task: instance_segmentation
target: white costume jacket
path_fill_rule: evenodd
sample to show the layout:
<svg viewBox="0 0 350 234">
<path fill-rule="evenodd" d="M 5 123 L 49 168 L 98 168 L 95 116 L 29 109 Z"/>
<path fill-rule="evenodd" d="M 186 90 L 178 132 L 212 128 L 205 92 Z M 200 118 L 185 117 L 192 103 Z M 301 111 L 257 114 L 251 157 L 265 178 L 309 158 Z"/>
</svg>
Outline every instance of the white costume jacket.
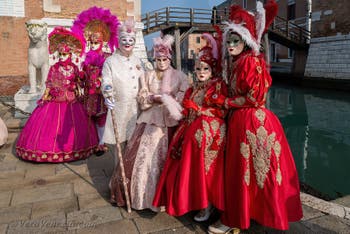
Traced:
<svg viewBox="0 0 350 234">
<path fill-rule="evenodd" d="M 103 91 L 106 85 L 111 85 L 113 90 L 113 95 L 115 103 L 114 111 L 116 115 L 119 138 L 119 142 L 123 142 L 129 140 L 133 132 L 136 125 L 138 110 L 138 106 L 136 98 L 139 90 L 139 86 L 140 78 L 144 76 L 144 71 L 141 60 L 132 54 L 128 57 L 122 56 L 118 50 L 113 55 L 107 58 L 102 69 L 102 89 Z M 113 129 L 113 127 L 110 110 L 109 109 L 107 116 L 106 124 L 103 139 L 105 143 L 112 144 L 116 144 Z"/>
</svg>

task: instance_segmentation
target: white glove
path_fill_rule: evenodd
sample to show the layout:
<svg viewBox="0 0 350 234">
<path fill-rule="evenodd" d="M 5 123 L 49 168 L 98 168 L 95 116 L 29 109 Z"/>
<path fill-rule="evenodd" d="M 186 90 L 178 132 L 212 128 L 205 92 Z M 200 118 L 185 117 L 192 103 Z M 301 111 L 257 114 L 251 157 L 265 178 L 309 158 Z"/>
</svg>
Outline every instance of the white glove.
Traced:
<svg viewBox="0 0 350 234">
<path fill-rule="evenodd" d="M 104 102 L 108 109 L 112 110 L 112 108 L 113 110 L 115 106 L 114 99 L 115 98 L 111 97 L 109 98 L 105 98 L 105 101 Z"/>
</svg>

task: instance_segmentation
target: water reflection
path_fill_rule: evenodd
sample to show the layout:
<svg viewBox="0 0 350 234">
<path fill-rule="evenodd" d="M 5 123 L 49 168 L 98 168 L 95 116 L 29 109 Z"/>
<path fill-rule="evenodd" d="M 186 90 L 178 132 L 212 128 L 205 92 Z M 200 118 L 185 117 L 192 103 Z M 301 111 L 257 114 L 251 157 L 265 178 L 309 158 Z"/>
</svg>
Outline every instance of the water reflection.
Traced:
<svg viewBox="0 0 350 234">
<path fill-rule="evenodd" d="M 325 90 L 307 89 L 291 86 L 274 85 L 271 89 L 269 93 L 268 107 L 278 116 L 282 123 L 294 156 L 299 175 L 300 181 L 309 185 L 334 199 L 335 198 L 350 194 L 350 94 L 344 92 L 340 92 Z"/>
</svg>

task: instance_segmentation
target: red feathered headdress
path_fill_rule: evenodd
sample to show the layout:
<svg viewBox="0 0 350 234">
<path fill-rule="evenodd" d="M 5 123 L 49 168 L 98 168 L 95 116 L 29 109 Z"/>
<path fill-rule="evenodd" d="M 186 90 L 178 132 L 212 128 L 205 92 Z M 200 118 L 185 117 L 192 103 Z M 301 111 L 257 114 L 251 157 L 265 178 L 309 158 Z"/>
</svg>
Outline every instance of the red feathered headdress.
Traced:
<svg viewBox="0 0 350 234">
<path fill-rule="evenodd" d="M 77 54 L 78 56 L 82 56 L 84 54 L 85 48 L 85 42 L 83 38 L 79 35 L 66 29 L 66 28 L 59 26 L 60 27 L 55 27 L 48 37 L 49 41 L 49 53 L 51 54 L 57 51 L 62 52 L 69 52 Z"/>
<path fill-rule="evenodd" d="M 215 76 L 218 76 L 221 71 L 220 60 L 220 54 L 218 49 L 220 45 L 219 44 L 218 40 L 208 33 L 203 33 L 201 37 L 207 41 L 206 45 L 200 49 L 198 56 L 198 59 L 203 62 L 207 63 L 212 69 Z"/>
<path fill-rule="evenodd" d="M 239 34 L 248 46 L 257 54 L 259 54 L 261 38 L 263 34 L 267 29 L 277 14 L 278 8 L 277 3 L 273 0 L 269 0 L 264 7 L 260 1 L 257 1 L 256 14 L 247 11 L 236 5 L 231 6 L 230 13 L 230 22 L 225 22 L 224 34 L 224 38 L 226 38 L 227 33 L 232 32 Z"/>
</svg>

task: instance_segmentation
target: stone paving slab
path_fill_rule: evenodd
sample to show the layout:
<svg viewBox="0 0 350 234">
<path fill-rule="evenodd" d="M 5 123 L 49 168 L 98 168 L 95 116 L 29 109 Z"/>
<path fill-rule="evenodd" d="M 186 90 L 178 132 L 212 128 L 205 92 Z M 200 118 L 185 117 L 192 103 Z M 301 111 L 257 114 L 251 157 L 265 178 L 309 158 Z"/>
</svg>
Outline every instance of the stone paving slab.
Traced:
<svg viewBox="0 0 350 234">
<path fill-rule="evenodd" d="M 101 207 L 110 206 L 110 203 L 104 198 L 99 194 L 95 194 L 95 193 L 93 194 L 84 194 L 78 195 L 79 208 L 82 210 L 87 209 L 96 208 Z"/>
<path fill-rule="evenodd" d="M 206 231 L 201 229 L 197 226 L 193 225 L 188 225 L 183 227 L 177 228 L 172 228 L 170 229 L 153 232 L 150 233 L 152 234 L 204 234 L 208 233 Z"/>
<path fill-rule="evenodd" d="M 49 216 L 41 218 L 42 219 L 23 220 L 11 223 L 8 228 L 7 234 L 11 234 L 26 233 L 31 234 L 44 233 L 48 233 L 65 232 L 67 229 L 67 225 L 66 218 L 65 214 L 62 211 L 60 214 L 53 216 Z"/>
<path fill-rule="evenodd" d="M 118 221 L 112 222 L 111 222 L 95 226 L 96 227 L 90 228 L 86 228 L 77 230 L 77 234 L 139 234 L 139 232 L 137 228 L 132 220 L 124 220 L 126 219 Z"/>
<path fill-rule="evenodd" d="M 72 230 L 84 228 L 91 228 L 96 226 L 97 225 L 114 221 L 117 221 L 122 219 L 121 212 L 120 214 L 119 208 L 112 207 L 110 206 L 105 206 L 107 207 L 102 207 L 98 208 L 85 210 L 75 211 L 67 214 L 67 218 L 68 230 Z"/>
<path fill-rule="evenodd" d="M 186 225 L 190 224 L 188 220 L 186 218 L 182 217 L 177 218 L 170 216 L 163 212 L 159 213 L 158 213 L 151 217 L 147 217 L 133 218 L 140 233 L 149 233 L 158 231 L 171 229 L 183 227 L 185 225 Z"/>
<path fill-rule="evenodd" d="M 6 234 L 8 226 L 8 224 L 0 224 L 0 234 Z"/>
<path fill-rule="evenodd" d="M 69 213 L 75 211 L 77 211 L 79 207 L 78 204 L 77 198 L 74 196 L 66 198 L 53 200 L 44 201 L 33 203 L 31 218 L 36 219 L 42 217 L 56 215 L 63 212 L 64 213 Z"/>
<path fill-rule="evenodd" d="M 334 233 L 345 234 L 349 234 L 350 230 L 349 226 L 342 222 L 342 220 L 338 217 L 333 216 L 329 215 L 325 215 L 325 216 L 320 217 L 310 220 L 307 221 L 309 222 L 303 222 L 303 224 L 311 230 L 317 233 L 325 233 L 329 234 Z"/>
<path fill-rule="evenodd" d="M 13 172 L 11 173 L 0 173 L 0 191 L 5 191 L 14 190 L 12 189 L 23 187 L 23 184 L 27 183 L 23 180 L 24 174 L 24 172 Z"/>
<path fill-rule="evenodd" d="M 11 205 L 15 205 L 27 203 L 31 203 L 43 201 L 59 199 L 68 198 L 73 196 L 73 187 L 71 184 L 67 184 L 61 183 L 63 184 L 57 184 L 44 186 L 35 188 L 36 189 L 28 188 L 14 190 L 14 193 Z"/>
<path fill-rule="evenodd" d="M 50 165 L 42 164 L 36 165 L 38 164 L 34 164 L 32 167 L 27 168 L 25 175 L 25 180 L 45 178 L 46 177 L 55 175 L 55 165 Z"/>
<path fill-rule="evenodd" d="M 5 207 L 9 206 L 11 201 L 12 195 L 12 191 L 3 191 L 5 192 L 0 192 L 0 207 Z"/>
<path fill-rule="evenodd" d="M 92 181 L 84 180 L 79 178 L 72 181 L 74 188 L 74 193 L 79 196 L 79 195 L 92 194 L 99 194 Z"/>
<path fill-rule="evenodd" d="M 350 195 L 346 196 L 343 196 L 345 197 L 339 198 L 338 199 L 331 201 L 337 204 L 344 205 L 342 206 L 350 207 Z"/>
<path fill-rule="evenodd" d="M 16 171 L 16 162 L 2 162 L 0 165 L 0 173 L 3 174 L 1 173 Z"/>
<path fill-rule="evenodd" d="M 22 129 L 25 125 L 26 122 L 28 118 L 26 118 L 18 119 L 20 118 L 16 119 L 11 117 L 13 116 L 6 116 L 5 114 L 4 119 L 4 121 L 6 125 L 9 130 L 9 133 L 12 130 L 17 130 Z"/>
<path fill-rule="evenodd" d="M 28 220 L 30 217 L 32 205 L 30 204 L 24 204 L 26 205 L 13 206 L 4 208 L 0 208 L 0 224 L 4 224 L 9 223 L 13 221 L 24 220 Z"/>
<path fill-rule="evenodd" d="M 317 210 L 305 205 L 302 206 L 303 212 L 303 216 L 302 220 L 304 221 L 312 219 L 319 217 L 324 216 L 324 213 L 323 213 L 318 210 Z"/>
<path fill-rule="evenodd" d="M 55 170 L 55 174 L 57 175 L 61 175 L 76 174 L 76 175 L 85 177 L 89 176 L 85 160 L 78 162 L 79 164 L 68 163 L 60 164 L 56 165 Z"/>
<path fill-rule="evenodd" d="M 112 174 L 114 169 L 114 159 L 110 151 L 99 157 L 93 156 L 92 156 L 87 159 L 87 165 L 86 163 L 89 173 L 89 175 L 92 177 L 97 176 L 101 176 L 103 175 L 109 178 Z"/>
</svg>

